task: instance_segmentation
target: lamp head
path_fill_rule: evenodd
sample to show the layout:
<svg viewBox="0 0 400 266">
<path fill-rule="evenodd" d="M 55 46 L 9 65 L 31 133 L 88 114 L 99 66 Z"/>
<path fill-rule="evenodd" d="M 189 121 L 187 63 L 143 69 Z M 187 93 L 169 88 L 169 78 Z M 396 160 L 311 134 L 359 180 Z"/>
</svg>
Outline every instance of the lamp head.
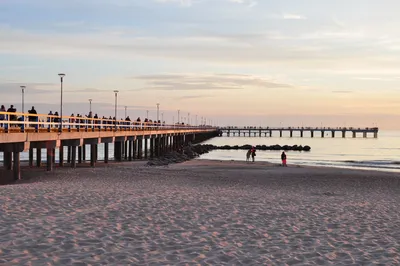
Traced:
<svg viewBox="0 0 400 266">
<path fill-rule="evenodd" d="M 20 86 L 21 89 L 25 89 L 27 87 L 25 86 Z"/>
<path fill-rule="evenodd" d="M 64 73 L 60 73 L 58 74 L 60 78 L 66 77 L 65 76 L 65 74 Z"/>
<path fill-rule="evenodd" d="M 89 99 L 89 102 L 93 101 L 91 100 L 93 99 Z"/>
<path fill-rule="evenodd" d="M 120 92 L 117 90 L 112 91 L 115 93 L 116 93 Z"/>
</svg>

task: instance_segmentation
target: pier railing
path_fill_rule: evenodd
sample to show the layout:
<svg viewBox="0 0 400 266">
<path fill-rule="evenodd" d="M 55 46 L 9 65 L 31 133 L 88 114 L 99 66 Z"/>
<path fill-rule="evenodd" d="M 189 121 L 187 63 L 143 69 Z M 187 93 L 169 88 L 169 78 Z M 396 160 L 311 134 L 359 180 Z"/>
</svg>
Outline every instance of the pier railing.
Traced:
<svg viewBox="0 0 400 266">
<path fill-rule="evenodd" d="M 54 115 L 20 113 L 16 112 L 0 112 L 0 133 L 16 133 L 27 132 L 31 133 L 52 132 L 77 132 L 84 131 L 88 132 L 105 131 L 132 131 L 136 130 L 140 131 L 147 130 L 159 130 L 182 129 L 207 129 L 212 128 L 212 126 L 206 125 L 192 126 L 194 125 L 176 124 L 171 125 L 163 123 L 130 121 L 110 119 L 64 116 L 62 117 Z"/>
</svg>

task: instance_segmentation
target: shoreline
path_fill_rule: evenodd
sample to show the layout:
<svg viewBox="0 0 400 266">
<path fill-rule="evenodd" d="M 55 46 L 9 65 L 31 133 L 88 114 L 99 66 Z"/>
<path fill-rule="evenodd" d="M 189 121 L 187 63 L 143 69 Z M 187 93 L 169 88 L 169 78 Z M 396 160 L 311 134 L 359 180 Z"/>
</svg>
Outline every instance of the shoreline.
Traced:
<svg viewBox="0 0 400 266">
<path fill-rule="evenodd" d="M 286 172 L 293 172 L 293 169 L 315 170 L 326 171 L 333 173 L 338 172 L 341 174 L 345 172 L 349 174 L 353 173 L 359 175 L 366 174 L 370 175 L 372 174 L 379 175 L 384 175 L 395 176 L 400 178 L 400 172 L 382 171 L 371 169 L 344 168 L 325 166 L 303 165 L 288 164 L 288 167 L 283 167 L 279 164 L 265 161 L 247 162 L 243 160 L 226 160 L 204 159 L 196 158 L 191 160 L 180 163 L 183 166 L 190 166 L 195 167 L 199 166 L 206 167 L 216 167 L 221 166 L 225 167 L 230 165 L 237 166 L 246 167 L 246 169 L 250 169 L 252 167 L 256 169 L 261 169 L 265 166 L 265 169 L 282 169 L 283 172 L 286 169 L 290 169 Z M 178 164 L 174 164 L 173 167 L 179 167 Z"/>
</svg>

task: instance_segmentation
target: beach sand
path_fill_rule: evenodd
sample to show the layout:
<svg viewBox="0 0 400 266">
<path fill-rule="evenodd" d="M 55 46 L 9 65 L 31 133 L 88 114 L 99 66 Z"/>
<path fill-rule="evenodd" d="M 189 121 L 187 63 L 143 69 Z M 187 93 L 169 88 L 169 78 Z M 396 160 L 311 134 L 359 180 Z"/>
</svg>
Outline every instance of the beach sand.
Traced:
<svg viewBox="0 0 400 266">
<path fill-rule="evenodd" d="M 184 163 L 160 167 L 148 167 L 142 162 L 115 164 L 105 167 L 72 169 L 60 168 L 49 174 L 39 171 L 29 179 L 12 185 L 0 186 L 0 265 L 13 265 L 198 265 L 400 265 L 400 174 L 392 173 L 339 169 L 289 166 L 285 168 L 266 163 L 229 162 L 193 160 Z"/>
</svg>

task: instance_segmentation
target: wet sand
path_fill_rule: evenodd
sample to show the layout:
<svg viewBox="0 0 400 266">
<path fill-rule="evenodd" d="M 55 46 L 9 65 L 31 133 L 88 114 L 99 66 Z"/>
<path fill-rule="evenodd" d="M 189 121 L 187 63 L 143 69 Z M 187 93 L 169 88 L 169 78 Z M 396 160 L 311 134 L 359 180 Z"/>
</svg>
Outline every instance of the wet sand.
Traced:
<svg viewBox="0 0 400 266">
<path fill-rule="evenodd" d="M 113 164 L 107 167 L 70 169 L 58 169 L 52 174 L 38 172 L 28 180 L 12 185 L 0 186 L 0 265 L 128 265 L 295 265 L 400 265 L 400 174 L 392 173 L 338 169 L 289 166 L 285 168 L 266 163 L 228 162 L 194 160 L 188 162 L 162 167 L 146 167 L 143 162 L 133 163 Z"/>
</svg>

